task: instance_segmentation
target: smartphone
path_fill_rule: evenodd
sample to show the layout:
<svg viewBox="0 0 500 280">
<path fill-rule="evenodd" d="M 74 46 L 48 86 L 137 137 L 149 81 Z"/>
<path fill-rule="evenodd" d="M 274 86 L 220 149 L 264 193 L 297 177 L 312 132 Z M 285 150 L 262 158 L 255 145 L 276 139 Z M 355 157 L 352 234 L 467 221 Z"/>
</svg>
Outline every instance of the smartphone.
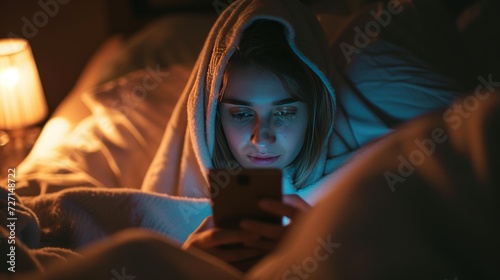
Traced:
<svg viewBox="0 0 500 280">
<path fill-rule="evenodd" d="M 282 225 L 282 218 L 265 211 L 261 210 L 258 206 L 259 201 L 264 198 L 272 199 L 278 201 L 282 201 L 282 171 L 279 169 L 247 169 L 240 168 L 236 169 L 211 169 L 209 172 L 209 179 L 212 197 L 211 198 L 214 222 L 217 227 L 231 229 L 239 229 L 240 221 L 244 219 L 251 219 L 261 221 L 278 225 Z"/>
</svg>

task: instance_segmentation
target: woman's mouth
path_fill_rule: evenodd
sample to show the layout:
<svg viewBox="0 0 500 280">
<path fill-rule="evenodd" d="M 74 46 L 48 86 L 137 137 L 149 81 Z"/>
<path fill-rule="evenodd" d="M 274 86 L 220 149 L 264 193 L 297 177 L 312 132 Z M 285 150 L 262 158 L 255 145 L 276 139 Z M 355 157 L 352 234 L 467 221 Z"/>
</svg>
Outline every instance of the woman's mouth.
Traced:
<svg viewBox="0 0 500 280">
<path fill-rule="evenodd" d="M 248 156 L 249 159 L 253 164 L 261 166 L 266 166 L 271 164 L 275 162 L 279 159 L 280 156 Z"/>
</svg>

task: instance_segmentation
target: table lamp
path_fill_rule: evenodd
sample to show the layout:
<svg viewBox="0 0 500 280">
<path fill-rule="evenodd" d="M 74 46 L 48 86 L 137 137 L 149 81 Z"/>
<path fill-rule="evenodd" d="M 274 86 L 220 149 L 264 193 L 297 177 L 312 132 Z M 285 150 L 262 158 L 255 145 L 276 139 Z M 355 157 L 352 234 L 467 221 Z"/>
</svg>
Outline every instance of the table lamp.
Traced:
<svg viewBox="0 0 500 280">
<path fill-rule="evenodd" d="M 47 106 L 39 76 L 29 43 L 25 39 L 0 39 L 0 168 L 1 166 L 0 174 L 7 172 L 6 168 L 16 167 L 22 161 L 29 151 L 34 143 L 39 132 L 36 124 L 42 121 L 47 115 Z"/>
</svg>

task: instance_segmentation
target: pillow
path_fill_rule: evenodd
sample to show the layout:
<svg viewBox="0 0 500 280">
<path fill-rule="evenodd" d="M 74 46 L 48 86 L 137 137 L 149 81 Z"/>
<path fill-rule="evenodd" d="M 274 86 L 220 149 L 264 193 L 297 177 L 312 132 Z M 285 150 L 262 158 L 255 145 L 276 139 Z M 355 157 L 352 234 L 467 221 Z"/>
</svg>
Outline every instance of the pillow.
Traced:
<svg viewBox="0 0 500 280">
<path fill-rule="evenodd" d="M 191 67 L 193 66 L 203 46 L 205 40 L 216 18 L 216 15 L 194 14 L 173 14 L 160 19 L 152 23 L 127 40 L 124 47 L 119 51 L 115 53 L 110 62 L 102 73 L 100 81 L 101 84 L 122 76 L 135 70 L 158 66 L 164 68 L 174 64 L 179 64 Z"/>
<path fill-rule="evenodd" d="M 160 143 L 165 127 L 192 70 L 187 66 L 174 65 L 164 70 L 149 68 L 139 70 L 105 84 L 85 93 L 84 101 L 93 114 L 81 121 L 78 125 L 59 146 L 39 157 L 31 160 L 20 167 L 21 178 L 29 182 L 29 188 L 21 191 L 23 195 L 33 195 L 50 192 L 73 186 L 91 186 L 117 188 L 140 188 L 144 176 Z"/>
<path fill-rule="evenodd" d="M 330 145 L 332 156 L 344 155 L 356 150 L 370 142 L 389 133 L 403 123 L 430 111 L 446 107 L 468 89 L 456 75 L 456 69 L 461 63 L 457 48 L 454 48 L 455 37 L 451 32 L 445 37 L 438 37 L 451 27 L 445 16 L 436 16 L 436 10 L 442 9 L 435 2 L 431 11 L 423 13 L 426 8 L 412 3 L 396 6 L 390 1 L 388 4 L 370 5 L 356 15 L 331 47 L 336 66 L 334 86 L 336 90 L 337 106 L 335 130 Z M 449 56 L 442 55 L 445 45 L 449 50 Z M 429 24 L 431 20 L 435 25 Z"/>
<path fill-rule="evenodd" d="M 31 154 L 19 167 L 20 180 L 25 179 L 26 184 L 20 184 L 20 194 L 29 195 L 55 191 L 74 186 L 88 186 L 140 188 L 145 172 L 162 138 L 164 128 L 176 103 L 187 81 L 189 73 L 197 58 L 212 24 L 215 19 L 214 15 L 183 14 L 181 15 L 170 15 L 158 20 L 128 39 L 111 57 L 105 60 L 105 65 L 93 67 L 96 84 L 101 85 L 86 92 L 83 97 L 85 105 L 91 110 L 91 115 L 80 121 L 77 125 L 62 142 L 48 148 L 42 147 L 43 153 Z M 81 108 L 64 108 L 64 112 L 81 110 Z M 81 105 L 77 102 L 65 102 L 60 105 Z"/>
</svg>

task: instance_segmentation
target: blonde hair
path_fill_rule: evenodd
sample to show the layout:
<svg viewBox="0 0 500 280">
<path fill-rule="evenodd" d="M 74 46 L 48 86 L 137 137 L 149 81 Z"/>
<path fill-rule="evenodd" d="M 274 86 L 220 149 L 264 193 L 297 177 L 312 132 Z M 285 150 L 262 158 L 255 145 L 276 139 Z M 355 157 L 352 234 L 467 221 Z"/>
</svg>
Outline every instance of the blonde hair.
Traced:
<svg viewBox="0 0 500 280">
<path fill-rule="evenodd" d="M 291 164 L 295 172 L 292 176 L 294 186 L 298 189 L 303 188 L 310 177 L 320 156 L 333 121 L 334 110 L 330 94 L 322 81 L 291 49 L 286 40 L 284 33 L 284 27 L 280 23 L 268 20 L 259 20 L 245 30 L 239 45 L 237 49 L 229 61 L 225 71 L 219 96 L 221 100 L 227 83 L 227 71 L 228 67 L 251 65 L 271 71 L 280 79 L 293 98 L 306 103 L 308 111 L 308 124 L 304 143 L 298 155 Z M 212 159 L 213 165 L 217 168 L 223 168 L 234 167 L 236 161 L 229 148 L 218 113 L 215 122 L 215 144 Z"/>
</svg>

